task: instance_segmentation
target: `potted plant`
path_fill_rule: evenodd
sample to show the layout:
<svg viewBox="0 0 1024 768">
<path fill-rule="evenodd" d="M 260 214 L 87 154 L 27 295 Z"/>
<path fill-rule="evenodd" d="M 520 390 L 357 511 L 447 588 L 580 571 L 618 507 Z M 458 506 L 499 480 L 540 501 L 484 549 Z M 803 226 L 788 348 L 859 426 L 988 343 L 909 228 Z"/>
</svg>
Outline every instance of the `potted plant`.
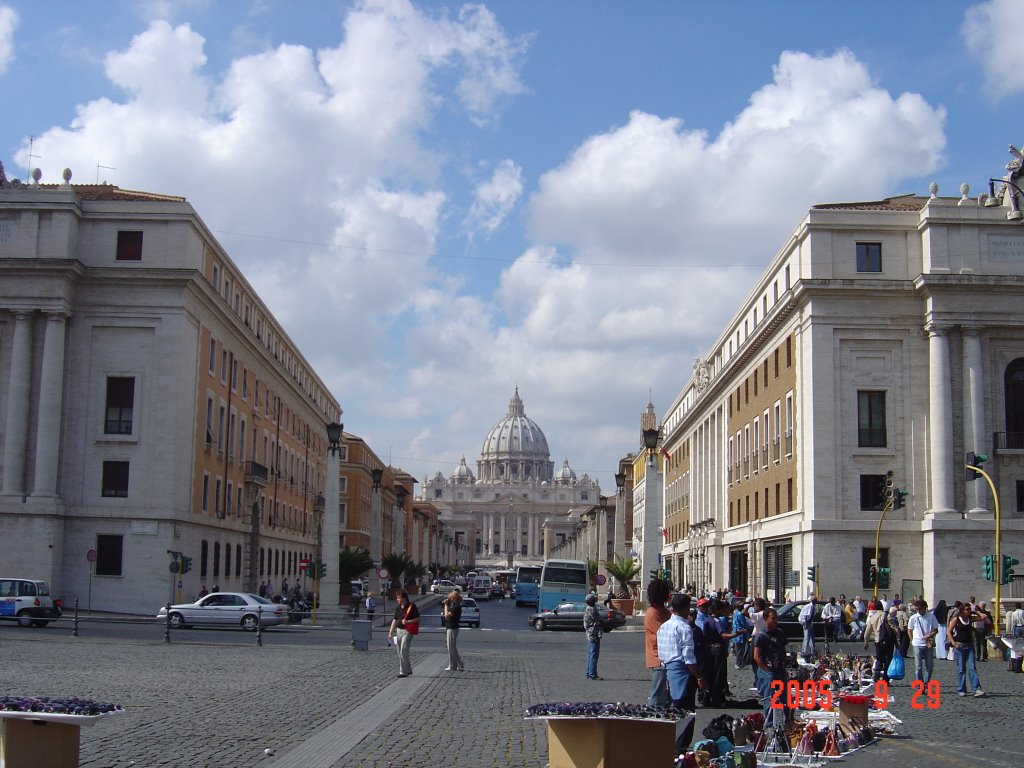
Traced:
<svg viewBox="0 0 1024 768">
<path fill-rule="evenodd" d="M 632 557 L 624 557 L 616 555 L 613 560 L 607 560 L 602 563 L 609 576 L 616 581 L 615 597 L 611 602 L 613 608 L 622 612 L 627 616 L 632 616 L 635 609 L 635 601 L 629 589 L 629 582 L 639 574 L 641 567 L 639 562 Z"/>
</svg>

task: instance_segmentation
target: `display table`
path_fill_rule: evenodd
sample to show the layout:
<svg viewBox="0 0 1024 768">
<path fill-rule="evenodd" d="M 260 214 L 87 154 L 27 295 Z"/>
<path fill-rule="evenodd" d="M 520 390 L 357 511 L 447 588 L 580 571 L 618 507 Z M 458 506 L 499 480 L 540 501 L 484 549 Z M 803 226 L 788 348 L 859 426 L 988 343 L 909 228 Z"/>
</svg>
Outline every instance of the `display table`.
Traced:
<svg viewBox="0 0 1024 768">
<path fill-rule="evenodd" d="M 90 716 L 82 715 L 53 714 L 37 712 L 0 711 L 0 768 L 79 768 L 80 727 L 84 725 L 93 725 L 99 721 L 122 711 Z"/>
<path fill-rule="evenodd" d="M 695 715 L 690 714 L 682 719 L 629 718 L 625 717 L 560 717 L 556 716 L 527 718 L 547 721 L 548 731 L 549 768 L 635 768 L 639 766 L 671 766 L 675 757 L 675 741 Z"/>
</svg>

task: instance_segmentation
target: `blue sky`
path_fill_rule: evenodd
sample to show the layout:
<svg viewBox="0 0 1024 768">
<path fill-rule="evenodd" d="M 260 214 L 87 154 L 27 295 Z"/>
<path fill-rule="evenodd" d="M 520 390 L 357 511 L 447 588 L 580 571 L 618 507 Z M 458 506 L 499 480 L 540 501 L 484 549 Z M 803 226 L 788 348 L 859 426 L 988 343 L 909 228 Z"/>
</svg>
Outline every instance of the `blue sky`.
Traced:
<svg viewBox="0 0 1024 768">
<path fill-rule="evenodd" d="M 618 457 L 639 445 L 639 419 L 650 394 L 660 415 L 809 205 L 926 191 L 932 180 L 949 196 L 967 181 L 975 195 L 1003 170 L 1024 110 L 1024 50 L 1019 41 L 1019 5 L 1012 0 L 972 3 L 891 3 L 495 2 L 477 5 L 391 0 L 348 2 L 204 0 L 0 2 L 0 156 L 9 177 L 25 178 L 30 164 L 53 183 L 68 166 L 77 180 L 186 196 L 342 403 L 346 428 L 365 436 L 381 455 L 418 476 L 452 471 L 464 454 L 473 467 L 483 438 L 518 384 L 528 413 L 544 429 L 557 467 L 564 458 L 611 489 Z"/>
</svg>

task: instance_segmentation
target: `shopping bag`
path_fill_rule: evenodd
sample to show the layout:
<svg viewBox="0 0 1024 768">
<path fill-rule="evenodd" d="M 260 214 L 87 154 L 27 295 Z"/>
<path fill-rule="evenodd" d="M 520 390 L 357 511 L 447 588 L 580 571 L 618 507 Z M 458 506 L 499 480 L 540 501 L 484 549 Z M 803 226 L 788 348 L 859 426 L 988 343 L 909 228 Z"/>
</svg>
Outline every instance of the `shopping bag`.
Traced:
<svg viewBox="0 0 1024 768">
<path fill-rule="evenodd" d="M 888 667 L 887 674 L 890 680 L 902 680 L 905 675 L 905 663 L 902 654 L 896 650 Z"/>
</svg>

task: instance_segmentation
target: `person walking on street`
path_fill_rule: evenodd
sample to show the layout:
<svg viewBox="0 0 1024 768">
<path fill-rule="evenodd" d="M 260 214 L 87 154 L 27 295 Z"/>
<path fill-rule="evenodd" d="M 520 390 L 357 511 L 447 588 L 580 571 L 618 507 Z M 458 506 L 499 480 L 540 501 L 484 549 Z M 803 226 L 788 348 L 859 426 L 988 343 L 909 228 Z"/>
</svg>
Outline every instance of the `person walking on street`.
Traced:
<svg viewBox="0 0 1024 768">
<path fill-rule="evenodd" d="M 982 689 L 978 675 L 975 660 L 975 652 L 973 638 L 974 628 L 971 623 L 979 620 L 981 615 L 973 611 L 969 602 L 961 606 L 958 611 L 949 621 L 946 632 L 947 639 L 954 651 L 954 657 L 957 667 L 957 691 L 959 696 L 967 696 L 966 688 L 968 677 L 974 690 L 973 696 L 981 698 L 986 695 Z"/>
<path fill-rule="evenodd" d="M 400 661 L 400 671 L 397 677 L 402 678 L 412 675 L 412 668 L 410 658 L 410 650 L 412 637 L 418 634 L 420 623 L 420 613 L 416 605 L 409 600 L 408 592 L 401 590 L 398 594 L 398 604 L 388 632 L 388 639 L 395 638 L 396 646 Z"/>
<path fill-rule="evenodd" d="M 772 682 L 777 680 L 783 682 L 783 691 L 788 678 L 786 667 L 786 635 L 778 626 L 777 611 L 773 608 L 765 608 L 764 615 L 766 629 L 758 634 L 754 644 L 753 654 L 757 680 L 756 684 L 761 700 L 766 728 L 772 720 Z"/>
<path fill-rule="evenodd" d="M 666 605 L 671 593 L 671 585 L 666 580 L 652 578 L 647 587 L 648 606 L 644 615 L 645 649 L 645 663 L 651 674 L 651 688 L 648 702 L 650 706 L 668 706 L 670 700 L 666 673 L 658 654 L 657 635 L 658 629 L 672 616 Z"/>
<path fill-rule="evenodd" d="M 442 617 L 446 631 L 446 641 L 449 663 L 445 670 L 450 672 L 459 671 L 464 671 L 464 666 L 456 646 L 462 612 L 462 594 L 457 590 L 452 590 L 442 604 Z"/>
<path fill-rule="evenodd" d="M 935 656 L 936 638 L 940 629 L 939 624 L 934 615 L 928 611 L 926 602 L 922 597 L 913 602 L 914 613 L 910 618 L 908 624 L 915 661 L 915 678 L 925 684 L 931 681 Z"/>
<path fill-rule="evenodd" d="M 813 595 L 800 611 L 798 618 L 804 634 L 801 651 L 806 660 L 807 659 L 817 653 L 814 638 L 814 623 L 816 602 Z"/>
<path fill-rule="evenodd" d="M 593 680 L 603 680 L 597 673 L 597 665 L 600 653 L 600 642 L 603 634 L 600 617 L 597 608 L 597 595 L 592 593 L 587 595 L 585 599 L 586 607 L 583 620 L 583 625 L 588 641 L 588 652 L 586 670 L 586 678 Z"/>
<path fill-rule="evenodd" d="M 734 636 L 731 641 L 735 655 L 735 669 L 740 669 L 750 664 L 751 644 L 750 636 L 753 626 L 747 617 L 743 609 L 747 607 L 746 602 L 743 607 L 737 605 L 732 614 L 732 629 Z"/>
<path fill-rule="evenodd" d="M 367 619 L 372 624 L 374 618 L 376 605 L 373 591 L 368 591 L 366 594 L 365 604 Z"/>
</svg>

